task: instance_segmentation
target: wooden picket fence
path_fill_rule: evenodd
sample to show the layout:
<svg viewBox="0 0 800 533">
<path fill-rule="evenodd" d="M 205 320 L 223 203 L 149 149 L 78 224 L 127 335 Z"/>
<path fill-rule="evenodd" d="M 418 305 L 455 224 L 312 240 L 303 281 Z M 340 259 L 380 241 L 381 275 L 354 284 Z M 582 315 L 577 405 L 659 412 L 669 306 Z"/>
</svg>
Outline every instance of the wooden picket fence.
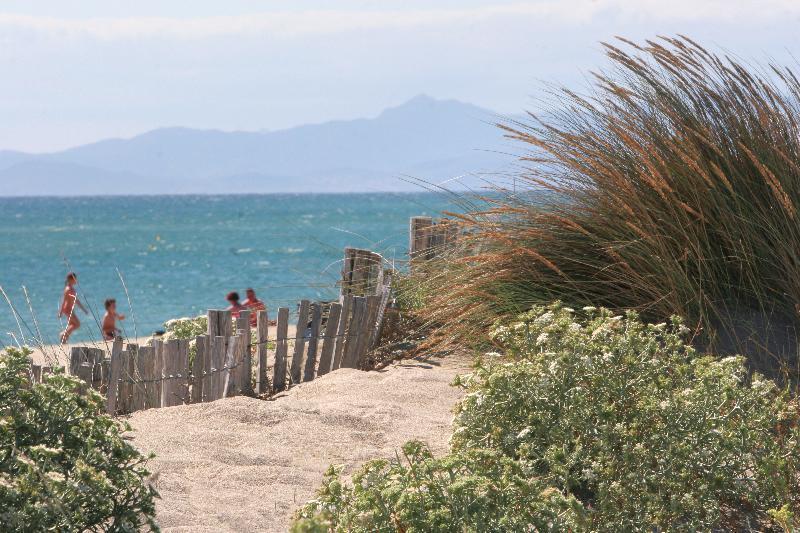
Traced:
<svg viewBox="0 0 800 533">
<path fill-rule="evenodd" d="M 430 260 L 443 254 L 457 239 L 462 231 L 460 226 L 452 220 L 445 218 L 437 220 L 427 216 L 418 216 L 410 218 L 409 233 L 409 258 L 412 264 L 417 261 Z"/>
<path fill-rule="evenodd" d="M 368 250 L 346 248 L 342 272 L 340 301 L 336 302 L 314 302 L 303 300 L 299 301 L 295 334 L 291 339 L 288 334 L 290 310 L 287 306 L 277 310 L 275 338 L 269 338 L 269 316 L 267 310 L 256 311 L 255 332 L 251 331 L 250 311 L 242 311 L 235 320 L 230 311 L 209 310 L 207 332 L 192 339 L 153 339 L 147 347 L 115 339 L 109 358 L 103 349 L 88 347 L 73 347 L 70 356 L 70 373 L 80 378 L 86 385 L 107 395 L 107 410 L 113 414 L 123 414 L 145 409 L 214 401 L 236 395 L 265 396 L 281 392 L 296 384 L 309 381 L 339 368 L 363 368 L 368 353 L 378 345 L 390 296 L 391 272 L 386 270 L 382 256 Z"/>
<path fill-rule="evenodd" d="M 288 337 L 290 308 L 284 307 L 277 310 L 275 336 L 269 337 L 269 316 L 267 310 L 256 311 L 255 332 L 251 331 L 250 311 L 242 311 L 235 321 L 230 311 L 208 310 L 208 332 L 191 339 L 154 339 L 146 346 L 115 339 L 109 354 L 104 349 L 89 347 L 73 347 L 70 354 L 69 372 L 83 381 L 85 385 L 106 395 L 108 413 L 123 414 L 145 409 L 211 401 L 237 395 L 268 396 L 341 368 L 363 368 L 369 354 L 379 343 L 391 296 L 390 289 L 392 273 L 381 256 L 369 250 L 347 247 L 344 251 L 340 299 L 336 302 L 299 301 L 294 337 Z M 456 224 L 446 219 L 436 221 L 429 217 L 411 217 L 409 259 L 427 260 L 436 257 L 441 249 L 455 240 L 459 234 Z M 31 373 L 34 382 L 39 382 L 54 369 L 32 364 Z"/>
</svg>

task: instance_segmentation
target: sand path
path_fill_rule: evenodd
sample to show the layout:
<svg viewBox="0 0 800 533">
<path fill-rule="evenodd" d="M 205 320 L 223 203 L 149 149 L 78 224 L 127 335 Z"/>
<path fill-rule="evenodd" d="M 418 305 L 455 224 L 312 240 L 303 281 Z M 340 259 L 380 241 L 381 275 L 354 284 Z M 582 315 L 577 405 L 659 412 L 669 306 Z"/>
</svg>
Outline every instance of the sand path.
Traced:
<svg viewBox="0 0 800 533">
<path fill-rule="evenodd" d="M 165 532 L 286 531 L 297 507 L 314 496 L 326 468 L 332 463 L 345 465 L 346 474 L 370 458 L 393 457 L 398 446 L 412 438 L 425 439 L 437 453 L 446 449 L 454 405 L 461 392 L 449 384 L 455 375 L 468 370 L 467 359 L 450 359 L 435 362 L 406 361 L 392 365 L 381 371 L 365 372 L 348 369 L 341 369 L 308 383 L 300 385 L 269 402 L 239 396 L 210 403 L 149 410 L 133 414 L 128 420 L 134 429 L 132 443 L 144 452 L 156 452 L 149 466 L 156 477 L 155 485 L 160 493 L 157 518 Z"/>
</svg>

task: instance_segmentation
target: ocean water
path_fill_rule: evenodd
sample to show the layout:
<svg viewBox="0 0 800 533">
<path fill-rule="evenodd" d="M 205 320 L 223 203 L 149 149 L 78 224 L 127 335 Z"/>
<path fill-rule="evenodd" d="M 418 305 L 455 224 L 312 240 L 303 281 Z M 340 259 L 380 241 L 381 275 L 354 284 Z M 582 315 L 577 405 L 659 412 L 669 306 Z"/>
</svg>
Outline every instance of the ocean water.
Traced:
<svg viewBox="0 0 800 533">
<path fill-rule="evenodd" d="M 77 271 L 79 296 L 91 311 L 87 316 L 78 311 L 83 326 L 70 340 L 89 341 L 100 338 L 97 322 L 103 315 L 103 300 L 116 297 L 119 311 L 129 316 L 121 325 L 126 335 L 149 335 L 170 318 L 198 315 L 210 308 L 225 308 L 227 292 L 253 287 L 271 311 L 282 305 L 293 309 L 299 299 L 335 299 L 344 246 L 368 248 L 383 254 L 387 261 L 406 259 L 409 217 L 457 209 L 446 196 L 433 193 L 371 193 L 332 195 L 315 194 L 285 195 L 108 197 L 54 198 L 0 198 L 0 282 L 20 316 L 22 333 L 28 338 L 36 328 L 35 317 L 45 342 L 55 343 L 64 324 L 56 317 L 66 272 Z M 11 344 L 10 332 L 20 337 L 17 320 L 6 302 L 0 298 L 0 343 Z M 27 287 L 33 315 L 21 287 Z M 119 273 L 127 286 L 131 303 L 130 307 Z"/>
</svg>

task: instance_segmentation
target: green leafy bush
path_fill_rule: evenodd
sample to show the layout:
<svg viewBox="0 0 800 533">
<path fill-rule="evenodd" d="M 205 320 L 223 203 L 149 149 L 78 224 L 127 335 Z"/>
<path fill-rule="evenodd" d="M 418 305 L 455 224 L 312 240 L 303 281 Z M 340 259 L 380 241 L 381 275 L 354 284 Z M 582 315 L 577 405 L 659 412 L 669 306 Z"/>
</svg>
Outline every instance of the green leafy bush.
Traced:
<svg viewBox="0 0 800 533">
<path fill-rule="evenodd" d="M 337 477 L 329 478 L 319 498 L 301 511 L 308 524 L 328 524 L 336 530 L 386 530 L 515 531 L 524 523 L 535 529 L 613 531 L 644 530 L 710 530 L 716 528 L 800 528 L 797 518 L 800 505 L 800 407 L 794 398 L 757 374 L 749 378 L 741 357 L 718 359 L 698 354 L 682 340 L 686 329 L 678 320 L 656 325 L 643 324 L 635 314 L 613 316 L 608 311 L 586 308 L 578 319 L 572 310 L 555 305 L 526 313 L 515 322 L 496 328 L 492 338 L 504 348 L 505 354 L 491 354 L 477 364 L 474 372 L 456 381 L 467 393 L 457 408 L 450 454 L 438 460 L 426 456 L 402 461 L 369 463 L 354 479 L 354 487 L 345 487 Z M 488 498 L 472 509 L 451 496 L 452 487 L 471 487 L 467 499 Z M 502 499 L 490 489 L 508 486 Z"/>
<path fill-rule="evenodd" d="M 577 528 L 583 521 L 583 509 L 575 499 L 547 486 L 541 480 L 527 476 L 519 462 L 492 451 L 474 450 L 435 459 L 423 443 L 412 441 L 403 446 L 403 457 L 393 461 L 378 460 L 367 463 L 353 478 L 353 487 L 342 483 L 340 470 L 332 466 L 328 471 L 318 498 L 301 509 L 294 531 L 298 533 L 329 530 L 348 532 L 403 531 L 410 532 L 447 531 L 520 531 L 529 529 L 562 531 Z"/>
<path fill-rule="evenodd" d="M 144 466 L 145 458 L 122 438 L 122 432 L 130 429 L 104 414 L 105 400 L 93 390 L 82 396 L 75 392 L 80 382 L 61 373 L 46 377 L 43 384 L 30 384 L 28 351 L 8 349 L 0 357 L 0 531 L 125 531 L 158 530 L 154 520 L 156 492 L 147 481 L 149 474 Z"/>
</svg>

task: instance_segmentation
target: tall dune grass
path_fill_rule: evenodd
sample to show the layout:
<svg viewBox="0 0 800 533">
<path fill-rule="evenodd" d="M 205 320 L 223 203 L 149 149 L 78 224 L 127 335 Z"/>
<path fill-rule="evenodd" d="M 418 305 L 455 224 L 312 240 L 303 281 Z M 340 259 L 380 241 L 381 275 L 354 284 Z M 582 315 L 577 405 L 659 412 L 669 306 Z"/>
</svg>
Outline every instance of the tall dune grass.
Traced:
<svg viewBox="0 0 800 533">
<path fill-rule="evenodd" d="M 556 298 L 573 305 L 594 305 L 635 310 L 656 321 L 677 313 L 694 325 L 698 341 L 721 350 L 744 339 L 750 352 L 782 352 L 783 362 L 796 351 L 793 334 L 800 295 L 800 83 L 791 70 L 776 65 L 756 66 L 710 52 L 688 38 L 679 37 L 636 43 L 621 39 L 619 44 L 603 44 L 612 68 L 593 74 L 592 90 L 584 95 L 565 88 L 553 91 L 552 112 L 499 125 L 525 149 L 524 168 L 515 179 L 515 190 L 501 188 L 485 199 L 492 207 L 463 216 L 464 224 L 475 232 L 473 252 L 420 267 L 415 275 L 426 300 L 422 313 L 432 323 L 439 324 L 438 340 L 468 338 L 476 328 Z M 533 202 L 529 193 L 537 188 L 551 192 Z"/>
</svg>

